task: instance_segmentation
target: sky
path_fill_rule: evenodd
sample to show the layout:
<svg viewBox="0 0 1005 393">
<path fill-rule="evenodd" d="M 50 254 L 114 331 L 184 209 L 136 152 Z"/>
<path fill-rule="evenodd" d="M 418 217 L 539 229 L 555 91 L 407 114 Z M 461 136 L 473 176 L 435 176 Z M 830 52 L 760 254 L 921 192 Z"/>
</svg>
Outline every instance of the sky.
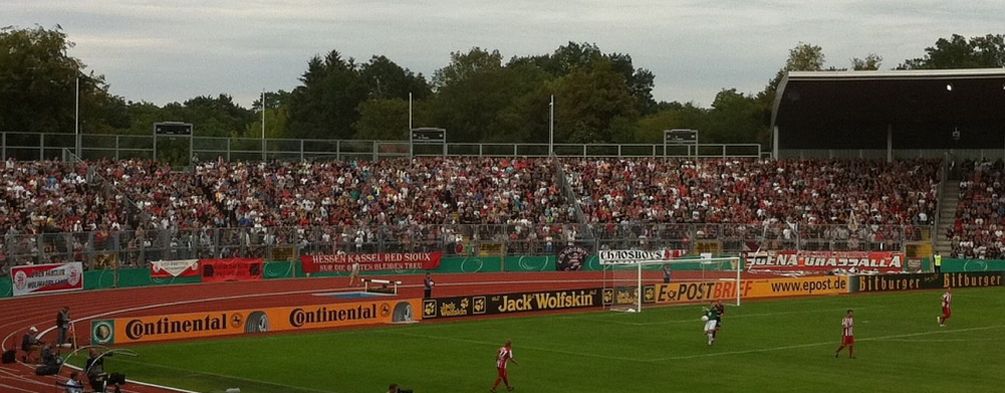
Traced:
<svg viewBox="0 0 1005 393">
<path fill-rule="evenodd" d="M 400 65 L 428 76 L 449 62 L 449 53 L 479 47 L 498 50 L 506 57 L 545 54 L 570 41 L 596 43 L 605 52 L 630 53 L 637 67 L 648 68 L 656 77 L 653 95 L 657 100 L 691 102 L 707 106 L 722 88 L 735 88 L 742 92 L 759 92 L 784 63 L 790 49 L 802 41 L 823 47 L 828 66 L 847 67 L 851 58 L 876 53 L 884 58 L 883 68 L 893 68 L 906 59 L 918 57 L 939 38 L 959 34 L 969 37 L 1004 32 L 1005 4 L 1000 0 L 943 1 L 937 0 L 790 1 L 730 0 L 679 1 L 521 0 L 358 0 L 354 1 L 272 0 L 0 0 L 0 26 L 61 26 L 76 45 L 69 53 L 106 78 L 112 93 L 133 101 L 148 101 L 160 105 L 201 95 L 229 94 L 246 107 L 264 90 L 294 89 L 310 57 L 333 50 L 365 62 L 373 55 L 385 55 Z"/>
</svg>

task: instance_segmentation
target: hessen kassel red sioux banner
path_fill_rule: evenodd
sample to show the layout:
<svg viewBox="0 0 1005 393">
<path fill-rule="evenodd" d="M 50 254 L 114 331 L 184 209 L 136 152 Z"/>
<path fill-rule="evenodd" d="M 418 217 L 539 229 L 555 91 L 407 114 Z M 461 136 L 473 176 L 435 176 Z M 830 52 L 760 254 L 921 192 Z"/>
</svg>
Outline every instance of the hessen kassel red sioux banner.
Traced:
<svg viewBox="0 0 1005 393">
<path fill-rule="evenodd" d="M 750 270 L 799 271 L 824 272 L 836 270 L 844 270 L 890 272 L 902 272 L 904 267 L 905 254 L 900 252 L 842 252 L 820 251 L 780 251 L 774 252 L 747 253 L 746 258 L 746 263 Z"/>
<path fill-rule="evenodd" d="M 301 256 L 303 271 L 307 273 L 332 272 L 349 272 L 354 263 L 358 263 L 361 271 L 400 270 L 432 270 L 438 268 L 441 262 L 442 252 L 426 252 L 422 253 L 383 253 L 361 254 L 313 255 Z"/>
<path fill-rule="evenodd" d="M 83 290 L 83 268 L 81 262 L 70 262 L 72 263 L 50 264 L 12 267 L 10 271 L 14 296 L 42 293 L 48 293 L 79 290 Z"/>
</svg>

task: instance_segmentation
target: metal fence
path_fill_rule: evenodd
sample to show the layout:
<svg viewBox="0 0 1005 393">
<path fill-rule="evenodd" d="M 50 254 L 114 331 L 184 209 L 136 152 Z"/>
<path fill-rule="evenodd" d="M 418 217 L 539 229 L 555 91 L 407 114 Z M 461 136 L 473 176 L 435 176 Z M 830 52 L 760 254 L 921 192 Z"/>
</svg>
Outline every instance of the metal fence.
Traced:
<svg viewBox="0 0 1005 393">
<path fill-rule="evenodd" d="M 410 147 L 408 141 L 279 139 L 208 137 L 193 136 L 191 142 L 179 144 L 174 148 L 187 150 L 190 144 L 192 157 L 198 160 L 257 161 L 262 160 L 321 160 L 344 159 L 372 160 L 397 157 L 420 156 L 468 156 L 549 157 L 549 143 L 476 143 L 418 144 Z M 63 149 L 70 149 L 86 160 L 103 159 L 164 159 L 163 151 L 172 138 L 180 140 L 189 138 L 161 136 L 155 154 L 154 135 L 140 135 L 83 134 L 79 136 L 80 150 L 76 152 L 77 138 L 74 134 L 52 133 L 0 132 L 0 159 L 37 160 L 60 159 Z M 574 157 L 748 157 L 762 158 L 767 155 L 758 144 L 704 144 L 696 146 L 679 146 L 656 144 L 559 144 L 551 145 L 555 156 Z"/>
<path fill-rule="evenodd" d="M 12 265 L 53 262 L 82 261 L 89 268 L 103 268 L 111 266 L 142 266 L 156 260 L 239 257 L 260 257 L 269 260 L 295 260 L 301 255 L 311 254 L 442 251 L 447 255 L 477 255 L 480 248 L 486 245 L 510 255 L 552 255 L 563 245 L 574 243 L 592 250 L 609 249 L 651 249 L 670 248 L 725 254 L 762 250 L 906 251 L 913 245 L 931 245 L 933 234 L 931 226 L 819 225 L 777 224 L 771 225 L 711 224 L 610 223 L 606 224 L 455 225 L 353 226 L 256 228 L 213 228 L 82 232 L 76 233 L 6 234 L 0 244 L 0 273 L 5 274 Z"/>
</svg>

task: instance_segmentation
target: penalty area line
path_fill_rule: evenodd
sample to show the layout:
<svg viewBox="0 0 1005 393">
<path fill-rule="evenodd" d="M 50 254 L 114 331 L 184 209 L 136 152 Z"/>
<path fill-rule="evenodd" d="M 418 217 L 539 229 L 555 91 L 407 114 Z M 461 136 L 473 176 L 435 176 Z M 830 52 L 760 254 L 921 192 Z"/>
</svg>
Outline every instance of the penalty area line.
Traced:
<svg viewBox="0 0 1005 393">
<path fill-rule="evenodd" d="M 671 360 L 681 360 L 732 355 L 736 355 L 780 351 L 805 348 L 828 345 L 835 345 L 837 341 L 831 341 L 764 348 L 750 350 L 722 352 L 682 356 L 667 357 L 647 360 L 650 362 L 659 362 Z M 991 330 L 996 329 L 1005 328 L 1005 325 L 993 325 L 991 326 L 959 329 L 941 330 L 913 333 L 862 338 L 856 340 L 857 342 L 870 341 L 881 341 L 895 339 L 902 339 L 906 338 L 949 333 Z"/>
<path fill-rule="evenodd" d="M 321 393 L 337 393 L 336 391 L 330 390 L 322 390 L 278 383 L 242 377 L 195 370 L 159 364 L 122 359 L 116 359 L 117 362 L 129 363 L 141 366 L 159 368 L 175 371 L 188 373 L 191 375 L 201 375 L 208 376 L 230 380 L 240 381 L 263 385 L 294 389 L 298 391 Z"/>
</svg>

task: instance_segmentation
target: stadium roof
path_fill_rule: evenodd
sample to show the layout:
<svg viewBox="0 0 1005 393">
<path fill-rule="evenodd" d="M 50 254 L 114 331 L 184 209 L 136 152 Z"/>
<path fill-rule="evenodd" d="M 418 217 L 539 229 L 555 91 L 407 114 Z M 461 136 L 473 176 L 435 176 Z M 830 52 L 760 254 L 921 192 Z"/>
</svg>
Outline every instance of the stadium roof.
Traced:
<svg viewBox="0 0 1005 393">
<path fill-rule="evenodd" d="M 996 69 L 790 72 L 781 80 L 772 113 L 772 127 L 775 131 L 775 150 L 800 149 L 888 149 L 951 149 L 1005 148 L 1005 67 Z M 958 139 L 952 135 L 955 129 L 960 130 Z"/>
</svg>

